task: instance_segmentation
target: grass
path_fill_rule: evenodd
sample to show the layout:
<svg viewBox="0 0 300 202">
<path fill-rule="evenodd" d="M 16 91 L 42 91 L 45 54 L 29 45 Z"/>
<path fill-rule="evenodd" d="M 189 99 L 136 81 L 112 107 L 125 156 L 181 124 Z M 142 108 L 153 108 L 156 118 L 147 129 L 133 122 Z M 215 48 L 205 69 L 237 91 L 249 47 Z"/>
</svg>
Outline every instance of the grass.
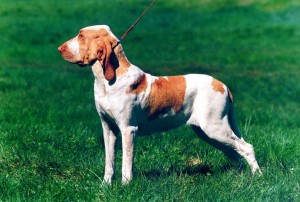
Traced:
<svg viewBox="0 0 300 202">
<path fill-rule="evenodd" d="M 264 173 L 261 177 L 251 177 L 249 169 L 246 165 L 239 166 L 231 163 L 218 151 L 195 137 L 190 128 L 185 127 L 155 136 L 138 138 L 135 160 L 135 180 L 129 186 L 121 186 L 121 143 L 118 141 L 117 168 L 117 178 L 112 187 L 100 187 L 104 169 L 104 149 L 100 121 L 93 103 L 93 78 L 90 68 L 82 69 L 66 63 L 57 52 L 57 47 L 63 42 L 76 35 L 80 28 L 95 24 L 108 24 L 116 35 L 120 36 L 150 2 L 130 0 L 125 3 L 119 0 L 107 1 L 53 1 L 14 0 L 0 2 L 0 29 L 2 34 L 0 43 L 0 201 L 299 201 L 300 186 L 299 182 L 300 140 L 299 136 L 300 118 L 300 56 L 300 5 L 297 0 L 281 1 L 236 0 L 228 1 L 192 0 L 158 1 L 150 11 L 123 42 L 126 54 L 130 61 L 150 73 L 160 75 L 170 75 L 190 73 L 203 73 L 212 75 L 225 82 L 233 91 L 238 122 L 245 139 L 254 145 L 258 161 Z"/>
</svg>

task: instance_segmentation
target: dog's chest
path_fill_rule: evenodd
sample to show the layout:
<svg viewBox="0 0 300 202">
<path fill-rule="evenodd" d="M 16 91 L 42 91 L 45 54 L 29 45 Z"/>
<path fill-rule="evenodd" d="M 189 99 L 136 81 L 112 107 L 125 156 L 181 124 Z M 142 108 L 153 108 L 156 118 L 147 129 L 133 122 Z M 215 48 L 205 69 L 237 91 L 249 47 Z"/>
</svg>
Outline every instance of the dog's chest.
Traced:
<svg viewBox="0 0 300 202">
<path fill-rule="evenodd" d="M 118 85 L 110 86 L 105 86 L 105 84 L 97 82 L 97 80 L 96 79 L 94 86 L 94 95 L 96 108 L 99 114 L 107 116 L 115 120 L 120 119 L 121 114 L 127 114 L 133 109 L 130 109 L 130 103 L 132 103 L 132 98 L 130 95 L 126 94 L 126 89 L 123 87 Z"/>
</svg>

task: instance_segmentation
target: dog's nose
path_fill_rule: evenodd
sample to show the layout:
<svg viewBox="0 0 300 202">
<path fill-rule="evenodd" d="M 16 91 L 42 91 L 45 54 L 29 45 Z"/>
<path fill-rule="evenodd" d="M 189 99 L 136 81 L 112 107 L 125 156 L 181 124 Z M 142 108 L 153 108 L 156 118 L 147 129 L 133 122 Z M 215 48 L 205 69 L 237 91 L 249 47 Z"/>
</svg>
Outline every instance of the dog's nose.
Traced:
<svg viewBox="0 0 300 202">
<path fill-rule="evenodd" d="M 58 47 L 58 51 L 61 53 L 64 51 L 66 46 L 64 44 Z"/>
</svg>

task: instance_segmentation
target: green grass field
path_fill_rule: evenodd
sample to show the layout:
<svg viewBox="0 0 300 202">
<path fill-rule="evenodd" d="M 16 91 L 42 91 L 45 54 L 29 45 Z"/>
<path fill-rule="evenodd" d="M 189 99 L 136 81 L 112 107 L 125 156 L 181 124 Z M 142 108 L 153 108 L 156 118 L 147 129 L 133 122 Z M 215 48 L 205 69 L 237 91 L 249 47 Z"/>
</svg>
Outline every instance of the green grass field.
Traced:
<svg viewBox="0 0 300 202">
<path fill-rule="evenodd" d="M 129 186 L 121 186 L 121 141 L 118 142 L 117 169 L 116 180 L 111 187 L 100 187 L 104 171 L 104 148 L 100 123 L 94 104 L 93 91 L 93 76 L 90 68 L 82 69 L 63 60 L 56 49 L 60 44 L 77 34 L 80 28 L 90 25 L 107 24 L 117 36 L 121 36 L 150 2 L 149 0 L 110 1 L 98 0 L 75 1 L 67 0 L 60 1 L 50 0 L 37 1 L 33 0 L 1 0 L 0 6 L 0 201 L 300 201 L 300 42 L 300 4 L 298 0 L 194 0 L 190 1 L 178 0 L 166 1 L 158 0 L 155 5 L 123 42 L 123 46 L 129 60 L 147 72 L 158 75 L 169 75 L 193 73 L 209 74 L 226 83 L 233 92 L 238 123 L 244 138 L 254 146 L 257 158 L 263 172 L 262 176 L 251 176 L 248 166 L 233 164 L 221 153 L 196 137 L 190 128 L 185 127 L 155 136 L 138 138 L 135 159 L 135 179 Z"/>
</svg>

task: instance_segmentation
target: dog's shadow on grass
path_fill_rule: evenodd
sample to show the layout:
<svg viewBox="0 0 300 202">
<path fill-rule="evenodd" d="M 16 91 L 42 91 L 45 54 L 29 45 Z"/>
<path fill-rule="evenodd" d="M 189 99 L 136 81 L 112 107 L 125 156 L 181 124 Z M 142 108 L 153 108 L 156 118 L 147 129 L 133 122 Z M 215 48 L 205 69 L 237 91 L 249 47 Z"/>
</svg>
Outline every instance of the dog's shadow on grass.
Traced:
<svg viewBox="0 0 300 202">
<path fill-rule="evenodd" d="M 154 169 L 140 172 L 137 174 L 147 178 L 152 179 L 160 178 L 164 176 L 170 176 L 175 174 L 178 176 L 186 175 L 189 176 L 208 176 L 213 175 L 216 173 L 226 173 L 232 170 L 236 170 L 239 173 L 243 173 L 241 172 L 245 171 L 246 167 L 244 164 L 235 164 L 229 163 L 222 166 L 215 169 L 214 169 L 208 164 L 204 164 L 193 166 L 188 166 L 183 168 L 181 167 L 175 167 L 171 166 L 167 171 L 165 170 Z"/>
</svg>

